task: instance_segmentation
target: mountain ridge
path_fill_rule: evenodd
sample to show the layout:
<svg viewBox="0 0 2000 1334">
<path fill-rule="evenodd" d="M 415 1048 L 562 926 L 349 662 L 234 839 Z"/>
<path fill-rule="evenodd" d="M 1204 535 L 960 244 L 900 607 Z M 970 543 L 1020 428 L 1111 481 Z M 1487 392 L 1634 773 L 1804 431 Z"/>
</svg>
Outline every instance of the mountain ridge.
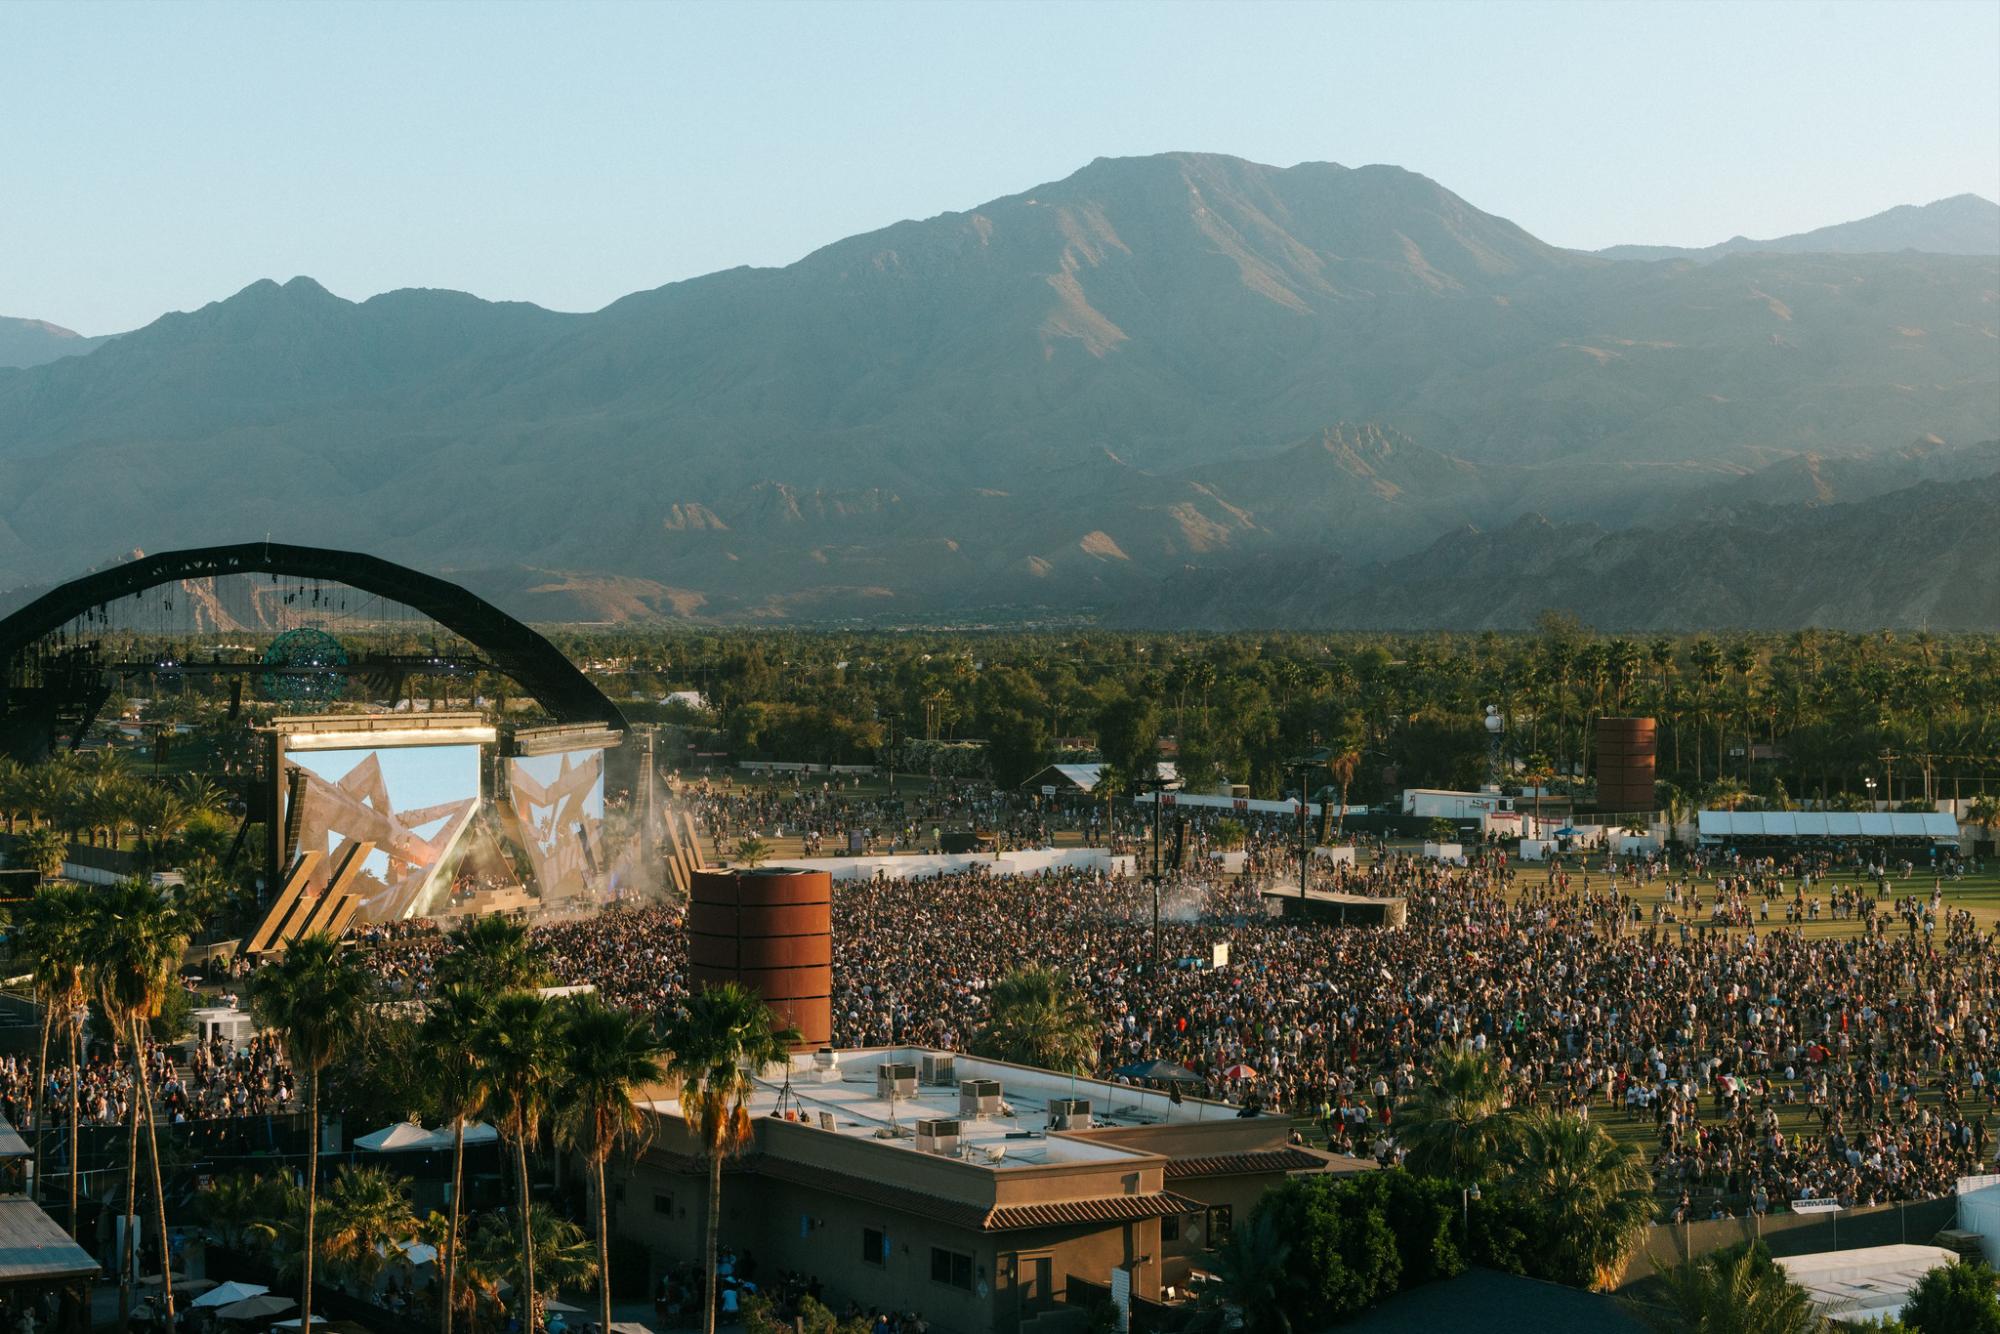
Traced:
<svg viewBox="0 0 2000 1334">
<path fill-rule="evenodd" d="M 1908 250 L 1924 253 L 1989 256 L 2000 254 L 2000 204 L 1968 192 L 1920 205 L 1899 205 L 1867 217 L 1774 238 L 1758 240 L 1739 235 L 1705 248 L 1623 244 L 1593 252 L 1600 257 L 1618 260 L 1692 259 L 1701 262 L 1739 253 L 1888 253 Z"/>
<path fill-rule="evenodd" d="M 1795 456 L 1881 458 L 1879 465 L 1835 463 L 1817 485 L 1873 490 L 1925 475 L 1906 441 L 1949 451 L 2000 436 L 2000 373 L 1993 356 L 2000 263 L 1981 256 L 1739 254 L 1705 264 L 1631 264 L 1554 248 L 1412 171 L 1187 155 L 1095 161 L 1058 182 L 832 243 L 783 268 L 729 270 L 633 294 L 587 315 L 418 288 L 347 302 L 309 279 L 262 283 L 74 358 L 0 374 L 0 583 L 64 578 L 106 550 L 167 549 L 284 531 L 294 541 L 360 548 L 438 571 L 540 570 L 539 583 L 492 576 L 537 609 L 593 585 L 616 614 L 764 617 L 926 613 L 973 605 L 1142 606 L 1162 577 L 1189 564 L 1227 571 L 1331 534 L 1345 560 L 1398 560 L 1461 524 L 1487 528 L 1531 508 L 1565 521 L 1681 521 L 1690 500 Z M 1780 499 L 1811 482 L 1765 480 Z"/>
</svg>

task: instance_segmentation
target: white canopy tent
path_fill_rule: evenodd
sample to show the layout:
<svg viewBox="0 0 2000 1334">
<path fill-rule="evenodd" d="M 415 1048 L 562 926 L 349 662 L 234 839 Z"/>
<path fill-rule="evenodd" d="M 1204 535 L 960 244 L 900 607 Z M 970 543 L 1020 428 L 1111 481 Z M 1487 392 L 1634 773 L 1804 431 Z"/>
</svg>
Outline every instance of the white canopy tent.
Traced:
<svg viewBox="0 0 2000 1334">
<path fill-rule="evenodd" d="M 1958 1262 L 1957 1254 L 1938 1246 L 1903 1244 L 1824 1252 L 1775 1259 L 1790 1280 L 1806 1290 L 1821 1314 L 1844 1321 L 1857 1322 L 1898 1315 L 1918 1282 L 1932 1269 Z"/>
<path fill-rule="evenodd" d="M 454 1141 L 454 1132 L 451 1125 L 428 1130 L 415 1122 L 401 1122 L 356 1138 L 354 1142 L 357 1148 L 373 1152 L 426 1152 L 451 1151 Z M 467 1147 L 495 1142 L 499 1133 L 489 1124 L 474 1121 L 467 1123 L 464 1129 L 464 1143 Z"/>
<path fill-rule="evenodd" d="M 2000 1184 L 1988 1184 L 1967 1189 L 1967 1179 L 1962 1179 L 1957 1200 L 1957 1227 L 1978 1234 L 1983 1255 L 1989 1264 L 2000 1265 Z"/>
<path fill-rule="evenodd" d="M 1959 828 L 1955 818 L 1944 813 L 1796 811 L 1772 812 L 1701 810 L 1696 818 L 1701 839 L 1718 841 L 1736 838 L 1829 838 L 1852 839 L 1881 838 L 1921 838 L 1936 842 L 1958 842 Z"/>
<path fill-rule="evenodd" d="M 195 1308 L 221 1308 L 252 1297 L 266 1294 L 271 1290 L 263 1285 L 229 1280 L 194 1299 L 189 1305 Z"/>
</svg>

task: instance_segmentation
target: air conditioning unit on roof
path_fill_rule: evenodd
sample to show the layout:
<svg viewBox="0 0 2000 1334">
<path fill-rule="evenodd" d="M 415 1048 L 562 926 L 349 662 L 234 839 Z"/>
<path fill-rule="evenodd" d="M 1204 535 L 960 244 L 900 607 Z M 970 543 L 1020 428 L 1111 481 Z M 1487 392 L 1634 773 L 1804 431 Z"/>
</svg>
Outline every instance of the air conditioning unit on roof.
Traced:
<svg viewBox="0 0 2000 1334">
<path fill-rule="evenodd" d="M 939 1054 L 932 1053 L 923 1055 L 920 1062 L 922 1084 L 949 1087 L 957 1082 L 955 1070 L 955 1056 L 950 1054 Z"/>
<path fill-rule="evenodd" d="M 1088 1129 L 1091 1124 L 1091 1102 L 1087 1099 L 1051 1099 L 1048 1105 L 1049 1130 L 1073 1130 Z"/>
<path fill-rule="evenodd" d="M 1002 1089 L 999 1081 L 987 1079 L 970 1079 L 959 1082 L 959 1113 L 962 1118 L 992 1117 L 999 1114 L 1002 1100 Z"/>
<path fill-rule="evenodd" d="M 916 1147 L 921 1152 L 955 1156 L 961 1145 L 961 1122 L 955 1119 L 919 1119 L 916 1124 Z"/>
<path fill-rule="evenodd" d="M 904 1063 L 883 1063 L 877 1067 L 876 1096 L 884 1100 L 895 1098 L 909 1099 L 917 1096 L 918 1080 L 918 1069 L 916 1065 Z"/>
</svg>

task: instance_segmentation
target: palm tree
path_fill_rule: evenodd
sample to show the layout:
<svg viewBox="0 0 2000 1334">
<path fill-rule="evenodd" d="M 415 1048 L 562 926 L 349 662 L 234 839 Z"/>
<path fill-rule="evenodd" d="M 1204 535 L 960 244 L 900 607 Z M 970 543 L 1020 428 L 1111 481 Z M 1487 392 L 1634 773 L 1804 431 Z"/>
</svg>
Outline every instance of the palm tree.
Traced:
<svg viewBox="0 0 2000 1334">
<path fill-rule="evenodd" d="M 411 1207 L 408 1180 L 379 1168 L 342 1166 L 329 1188 L 322 1210 L 325 1224 L 318 1241 L 321 1257 L 360 1291 L 371 1291 L 396 1243 L 408 1239 L 418 1224 Z"/>
<path fill-rule="evenodd" d="M 1612 1282 L 1654 1213 L 1650 1173 L 1636 1150 L 1618 1143 L 1602 1126 L 1558 1111 L 1545 1111 L 1523 1119 L 1507 1160 L 1506 1188 L 1536 1211 L 1546 1223 L 1541 1243 L 1564 1271 L 1600 1287 Z"/>
<path fill-rule="evenodd" d="M 561 1075 L 559 1129 L 563 1137 L 591 1166 L 597 1213 L 596 1223 L 602 1330 L 610 1331 L 612 1323 L 606 1164 L 619 1143 L 642 1138 L 651 1123 L 636 1104 L 640 1089 L 664 1080 L 663 1048 L 646 1019 L 610 1008 L 591 995 L 574 1002 L 565 1017 L 565 1067 Z"/>
<path fill-rule="evenodd" d="M 1538 837 L 1541 830 L 1543 796 L 1556 774 L 1554 763 L 1545 753 L 1537 751 L 1527 757 L 1522 774 L 1523 781 L 1532 784 L 1536 789 L 1534 810 Z"/>
<path fill-rule="evenodd" d="M 145 1061 L 146 1027 L 161 1010 L 169 990 L 177 984 L 177 972 L 186 950 L 188 933 L 182 917 L 160 891 L 139 882 L 127 882 L 91 897 L 92 916 L 87 931 L 88 975 L 108 1024 L 133 1050 L 133 1096 L 127 1166 L 125 1218 L 135 1218 L 138 1130 L 143 1109 L 156 1204 L 162 1281 L 162 1307 L 171 1325 L 173 1310 L 165 1204 Z M 119 1265 L 125 1277 L 120 1290 L 121 1315 L 128 1314 L 133 1275 L 122 1254 Z"/>
<path fill-rule="evenodd" d="M 561 1062 L 560 1035 L 550 1003 L 533 991 L 511 991 L 498 997 L 478 1035 L 478 1060 L 484 1073 L 485 1097 L 502 1134 L 515 1147 L 524 1283 L 517 1289 L 527 1303 L 518 1314 L 524 1331 L 536 1330 L 538 1299 L 534 1261 L 534 1233 L 529 1157 L 549 1108 L 550 1085 Z"/>
<path fill-rule="evenodd" d="M 24 863 L 36 871 L 43 880 L 54 880 L 61 876 L 69 854 L 70 838 L 51 825 L 43 825 L 28 831 L 20 840 L 18 850 Z"/>
<path fill-rule="evenodd" d="M 1327 762 L 1330 775 L 1338 789 L 1340 805 L 1334 828 L 1334 836 L 1338 837 L 1344 826 L 1345 810 L 1350 787 L 1362 758 L 1360 751 L 1351 745 L 1331 755 Z"/>
<path fill-rule="evenodd" d="M 1275 1213 L 1259 1210 L 1235 1229 L 1216 1253 L 1215 1268 L 1220 1282 L 1205 1289 L 1189 1334 L 1293 1334 L 1292 1308 L 1300 1297 L 1291 1270 L 1292 1239 L 1281 1234 Z"/>
<path fill-rule="evenodd" d="M 1659 1273 L 1653 1301 L 1627 1300 L 1625 1309 L 1644 1326 L 1663 1334 L 1695 1330 L 1718 1334 L 1821 1334 L 1832 1326 L 1816 1309 L 1810 1293 L 1788 1279 L 1761 1243 L 1729 1248 L 1690 1260 Z"/>
<path fill-rule="evenodd" d="M 754 1090 L 754 1075 L 769 1065 L 788 1060 L 790 1047 L 801 1040 L 797 1029 L 775 1030 L 775 1016 L 756 994 L 733 982 L 701 991 L 690 999 L 684 1012 L 671 1021 L 663 1040 L 671 1053 L 668 1072 L 679 1081 L 682 1115 L 701 1143 L 709 1168 L 705 1238 L 703 1334 L 715 1334 L 718 1238 L 721 1216 L 721 1170 L 724 1159 L 746 1146 L 753 1136 L 746 1105 Z"/>
<path fill-rule="evenodd" d="M 458 981 L 477 985 L 495 993 L 536 988 L 547 981 L 547 970 L 535 956 L 528 928 L 503 916 L 488 914 L 467 919 L 451 937 L 453 949 L 437 968 L 440 981 Z"/>
<path fill-rule="evenodd" d="M 87 1003 L 86 968 L 89 956 L 85 942 L 91 919 L 83 891 L 73 886 L 49 885 L 40 887 L 21 913 L 15 944 L 17 955 L 29 961 L 34 995 L 42 1018 L 33 1107 L 35 1131 L 34 1166 L 37 1199 L 41 1198 L 42 1165 L 49 1111 L 46 1106 L 48 1050 L 52 1031 L 70 1035 L 71 1098 L 75 1100 L 76 1046 L 74 1035 L 80 1013 Z M 72 1118 L 69 1143 L 71 1186 L 74 1193 L 77 1171 L 74 1122 Z M 74 1229 L 75 1207 L 73 1198 L 69 1218 Z"/>
<path fill-rule="evenodd" d="M 749 869 L 757 869 L 772 856 L 772 848 L 766 841 L 751 834 L 740 839 L 736 845 L 735 854 L 736 860 Z"/>
<path fill-rule="evenodd" d="M 1045 966 L 1031 966 L 1013 971 L 994 984 L 989 994 L 989 1021 L 973 1040 L 973 1050 L 983 1056 L 1065 1073 L 1087 1074 L 1093 1065 L 1101 1025 L 1087 1002 L 1073 991 L 1057 971 Z"/>
<path fill-rule="evenodd" d="M 1101 766 L 1098 778 L 1093 788 L 1093 794 L 1103 797 L 1106 808 L 1106 846 L 1115 850 L 1116 845 L 1115 800 L 1129 791 L 1130 785 L 1124 775 L 1112 764 L 1106 763 Z"/>
<path fill-rule="evenodd" d="M 443 1333 L 451 1334 L 456 1302 L 465 1126 L 484 1106 L 486 1094 L 485 1076 L 479 1061 L 479 1038 L 492 1006 L 492 993 L 473 983 L 446 981 L 433 991 L 421 1032 L 427 1050 L 432 1053 L 428 1087 L 436 1112 L 453 1125 L 453 1159 L 448 1218 L 442 1249 L 445 1299 L 440 1303 Z"/>
<path fill-rule="evenodd" d="M 1407 1164 L 1411 1171 L 1440 1178 L 1463 1186 L 1489 1179 L 1511 1139 L 1514 1120 L 1506 1104 L 1506 1084 L 1497 1063 L 1487 1054 L 1466 1049 L 1451 1049 L 1440 1053 L 1414 1095 L 1397 1113 L 1398 1140 L 1407 1150 Z"/>
<path fill-rule="evenodd" d="M 481 1215 L 467 1232 L 466 1269 L 475 1307 L 480 1293 L 496 1306 L 503 1285 L 517 1293 L 529 1290 L 532 1282 L 553 1289 L 586 1284 L 598 1275 L 596 1249 L 575 1223 L 545 1205 L 536 1204 L 530 1212 L 529 1232 L 533 1240 L 533 1252 L 524 1252 L 520 1233 L 502 1211 Z"/>
<path fill-rule="evenodd" d="M 279 964 L 268 966 L 255 975 L 252 987 L 252 1008 L 264 1026 L 281 1033 L 294 1069 L 307 1074 L 308 1143 L 301 1299 L 302 1328 L 311 1329 L 315 1229 L 318 1196 L 321 1075 L 352 1035 L 370 988 L 370 979 L 333 937 L 318 931 L 291 943 Z"/>
</svg>

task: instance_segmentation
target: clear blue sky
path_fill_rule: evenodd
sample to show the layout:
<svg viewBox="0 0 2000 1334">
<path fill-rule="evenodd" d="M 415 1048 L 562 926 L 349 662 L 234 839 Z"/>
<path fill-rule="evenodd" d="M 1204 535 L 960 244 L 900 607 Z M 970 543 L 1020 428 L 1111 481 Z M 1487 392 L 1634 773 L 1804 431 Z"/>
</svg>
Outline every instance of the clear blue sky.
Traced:
<svg viewBox="0 0 2000 1334">
<path fill-rule="evenodd" d="M 1065 175 L 1097 156 L 1200 148 L 1281 164 L 1314 159 L 1402 164 L 1556 244 L 1711 243 L 1735 234 L 1776 235 L 1967 191 L 2000 197 L 2000 2 L 1376 4 L 632 4 L 0 4 L 0 314 L 41 317 L 90 333 L 113 332 L 222 297 L 259 278 L 308 274 L 354 299 L 403 286 L 447 287 L 581 311 L 628 292 L 737 264 L 780 265 L 843 235 L 963 207 Z"/>
</svg>

